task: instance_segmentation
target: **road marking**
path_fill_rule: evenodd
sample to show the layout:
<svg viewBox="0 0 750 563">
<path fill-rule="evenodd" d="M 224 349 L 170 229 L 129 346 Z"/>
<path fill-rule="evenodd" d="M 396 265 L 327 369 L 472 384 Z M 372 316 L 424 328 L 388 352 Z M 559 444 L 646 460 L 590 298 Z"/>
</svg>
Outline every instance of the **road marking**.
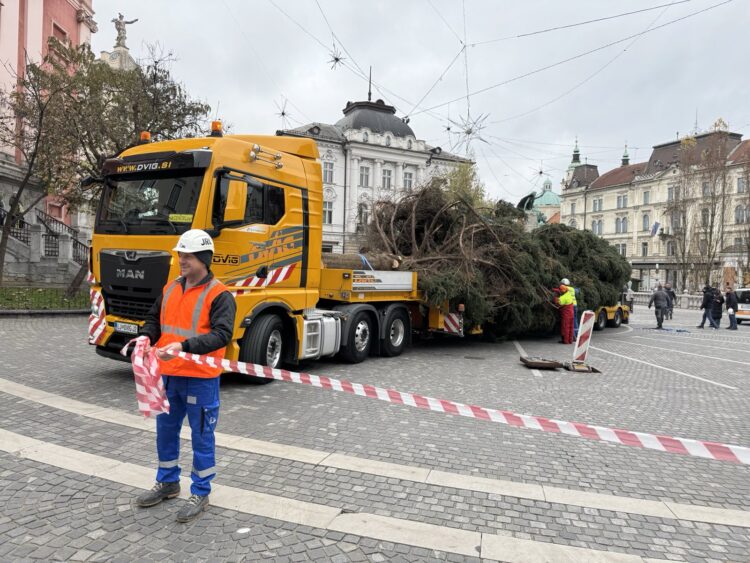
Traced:
<svg viewBox="0 0 750 563">
<path fill-rule="evenodd" d="M 612 562 L 633 563 L 646 561 L 642 557 L 628 554 L 567 546 L 464 530 L 398 518 L 366 513 L 343 513 L 341 508 L 296 500 L 213 483 L 210 502 L 213 506 L 282 521 L 385 541 L 470 556 L 521 563 L 531 561 Z M 137 488 L 148 489 L 153 483 L 154 469 L 118 461 L 45 442 L 0 429 L 0 451 L 84 475 L 95 477 Z M 183 489 L 189 490 L 190 478 L 182 478 L 181 483 Z"/>
<path fill-rule="evenodd" d="M 660 339 L 641 336 L 634 336 L 630 338 L 645 339 L 651 341 L 653 341 L 665 343 L 669 342 L 669 339 Z M 714 350 L 718 349 L 716 345 L 710 345 L 704 344 L 704 345 L 693 343 L 684 343 L 689 346 L 694 347 L 698 347 L 709 348 Z M 723 351 L 730 351 L 735 352 L 750 353 L 750 350 L 746 349 L 742 349 L 726 348 L 722 346 L 721 349 Z M 681 352 L 681 350 L 672 350 L 677 352 Z"/>
<path fill-rule="evenodd" d="M 630 342 L 631 345 L 638 346 L 655 349 L 665 352 L 669 351 L 676 352 L 680 354 L 703 357 L 703 358 L 726 362 L 735 363 L 750 367 L 750 363 L 744 361 L 734 360 L 718 357 L 710 356 L 706 356 L 702 354 L 693 353 L 680 350 L 676 350 L 643 344 Z"/>
<path fill-rule="evenodd" d="M 521 355 L 522 356 L 529 356 L 517 340 L 514 340 L 514 344 L 516 348 Z M 537 369 L 531 369 L 532 374 L 537 377 L 542 377 L 542 376 L 541 372 Z"/>
<path fill-rule="evenodd" d="M 698 380 L 732 390 L 737 390 L 737 388 L 729 385 L 724 384 L 676 370 L 641 360 L 636 359 L 613 352 L 592 346 L 591 348 L 604 353 L 613 355 L 633 362 L 640 363 L 666 371 Z"/>
<path fill-rule="evenodd" d="M 298 461 L 309 464 L 422 483 L 524 499 L 548 501 L 588 508 L 616 509 L 628 513 L 669 518 L 674 518 L 677 513 L 672 507 L 679 507 L 681 519 L 711 523 L 732 525 L 750 528 L 750 512 L 660 501 L 656 501 L 511 481 L 464 475 L 406 465 L 397 464 L 257 440 L 216 432 L 216 442 L 219 446 L 258 455 Z M 155 433 L 155 424 L 153 420 L 57 395 L 0 378 L 0 392 L 56 408 L 63 411 L 105 422 Z M 10 448 L 17 441 L 17 450 L 38 445 L 38 440 L 7 434 L 6 441 Z M 182 429 L 181 438 L 190 440 L 190 429 Z"/>
</svg>

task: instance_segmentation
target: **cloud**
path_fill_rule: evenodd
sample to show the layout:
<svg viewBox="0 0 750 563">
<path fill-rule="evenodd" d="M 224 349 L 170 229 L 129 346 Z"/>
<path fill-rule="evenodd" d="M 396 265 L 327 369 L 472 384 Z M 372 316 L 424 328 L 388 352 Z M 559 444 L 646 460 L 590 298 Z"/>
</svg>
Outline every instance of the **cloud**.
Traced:
<svg viewBox="0 0 750 563">
<path fill-rule="evenodd" d="M 372 1 L 318 0 L 323 13 L 316 2 L 231 0 L 163 2 L 99 0 L 94 4 L 100 31 L 92 39 L 94 50 L 111 50 L 116 34 L 110 21 L 120 9 L 140 21 L 128 27 L 128 44 L 135 58 L 146 56 L 146 44 L 158 42 L 178 57 L 172 69 L 193 96 L 204 100 L 239 132 L 272 133 L 282 125 L 276 106 L 288 97 L 287 110 L 296 122 L 337 122 L 347 101 L 366 98 L 368 80 L 341 66 L 332 70 L 330 61 L 334 40 L 350 68 L 356 62 L 366 74 L 372 64 L 374 82 L 385 89 L 373 92 L 405 114 L 429 89 L 461 49 L 464 36 L 464 3 L 444 0 Z M 473 143 L 482 179 L 493 196 L 513 200 L 541 186 L 540 165 L 558 187 L 577 135 L 583 156 L 603 172 L 618 165 L 625 141 L 630 144 L 631 161 L 648 159 L 650 147 L 693 129 L 697 110 L 699 128 L 707 128 L 721 115 L 740 134 L 750 126 L 750 111 L 745 102 L 750 83 L 742 41 L 750 11 L 746 3 L 734 2 L 644 35 L 592 79 L 559 100 L 518 119 L 500 120 L 536 109 L 578 85 L 627 46 L 623 43 L 469 98 L 472 116 L 487 114 L 489 126 L 482 134 L 489 143 Z M 715 4 L 721 0 L 692 0 L 661 9 L 533 36 L 468 47 L 421 105 L 421 109 L 459 99 L 428 113 L 413 112 L 410 124 L 417 136 L 450 151 L 451 141 L 445 129 L 449 117 L 455 120 L 467 114 L 465 61 L 468 65 L 469 90 L 473 92 Z M 467 0 L 465 6 L 467 44 L 648 8 L 666 2 L 638 0 L 619 5 L 588 0 L 572 4 L 553 0 L 526 3 Z M 276 6 L 288 13 L 297 23 L 290 21 Z"/>
</svg>

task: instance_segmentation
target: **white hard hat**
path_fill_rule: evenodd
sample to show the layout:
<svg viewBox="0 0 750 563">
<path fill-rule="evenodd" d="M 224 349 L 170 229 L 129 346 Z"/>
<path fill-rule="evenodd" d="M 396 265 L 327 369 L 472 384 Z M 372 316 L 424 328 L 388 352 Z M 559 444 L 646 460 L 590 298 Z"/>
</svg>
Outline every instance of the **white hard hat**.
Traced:
<svg viewBox="0 0 750 563">
<path fill-rule="evenodd" d="M 561 280 L 561 284 L 566 285 L 570 285 L 570 281 L 566 278 L 564 278 Z"/>
<path fill-rule="evenodd" d="M 205 251 L 209 251 L 214 252 L 214 244 L 212 239 L 208 233 L 199 229 L 191 229 L 182 234 L 173 250 L 174 251 L 189 253 L 195 253 Z"/>
</svg>

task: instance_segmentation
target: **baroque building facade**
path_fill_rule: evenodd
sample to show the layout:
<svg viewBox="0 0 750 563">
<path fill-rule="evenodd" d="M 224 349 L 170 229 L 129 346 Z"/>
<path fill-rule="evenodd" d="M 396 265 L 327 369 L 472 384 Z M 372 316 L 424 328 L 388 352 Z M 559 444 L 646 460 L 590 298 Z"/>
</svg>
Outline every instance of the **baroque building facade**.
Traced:
<svg viewBox="0 0 750 563">
<path fill-rule="evenodd" d="M 646 291 L 659 283 L 671 282 L 679 291 L 698 291 L 708 278 L 712 284 L 750 285 L 750 271 L 748 267 L 750 244 L 750 195 L 748 188 L 750 169 L 750 140 L 743 141 L 740 134 L 715 130 L 710 132 L 655 145 L 647 161 L 631 164 L 626 147 L 619 167 L 600 175 L 597 166 L 580 163 L 580 152 L 576 144 L 572 160 L 562 184 L 561 222 L 573 227 L 589 229 L 612 244 L 632 264 L 634 285 Z M 712 165 L 718 172 L 710 174 L 704 159 L 721 143 L 721 162 Z M 696 155 L 692 160 L 686 159 L 689 154 Z"/>
<path fill-rule="evenodd" d="M 344 117 L 334 124 L 314 122 L 297 128 L 280 130 L 276 134 L 313 138 L 320 152 L 324 191 L 323 224 L 323 252 L 359 252 L 366 243 L 365 230 L 371 219 L 373 206 L 378 200 L 395 198 L 425 183 L 431 176 L 445 173 L 464 163 L 471 164 L 470 160 L 449 153 L 418 139 L 408 123 L 395 115 L 396 109 L 381 100 L 369 101 L 347 102 L 343 111 Z"/>
</svg>

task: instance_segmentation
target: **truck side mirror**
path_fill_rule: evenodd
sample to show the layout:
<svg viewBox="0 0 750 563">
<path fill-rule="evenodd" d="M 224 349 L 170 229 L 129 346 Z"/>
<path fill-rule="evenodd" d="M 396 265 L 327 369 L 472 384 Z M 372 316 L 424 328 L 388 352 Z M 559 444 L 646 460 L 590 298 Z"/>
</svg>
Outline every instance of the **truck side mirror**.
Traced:
<svg viewBox="0 0 750 563">
<path fill-rule="evenodd" d="M 242 222 L 245 216 L 247 197 L 247 185 L 244 181 L 238 180 L 230 180 L 227 195 L 226 205 L 224 210 L 223 223 L 238 222 Z"/>
</svg>

